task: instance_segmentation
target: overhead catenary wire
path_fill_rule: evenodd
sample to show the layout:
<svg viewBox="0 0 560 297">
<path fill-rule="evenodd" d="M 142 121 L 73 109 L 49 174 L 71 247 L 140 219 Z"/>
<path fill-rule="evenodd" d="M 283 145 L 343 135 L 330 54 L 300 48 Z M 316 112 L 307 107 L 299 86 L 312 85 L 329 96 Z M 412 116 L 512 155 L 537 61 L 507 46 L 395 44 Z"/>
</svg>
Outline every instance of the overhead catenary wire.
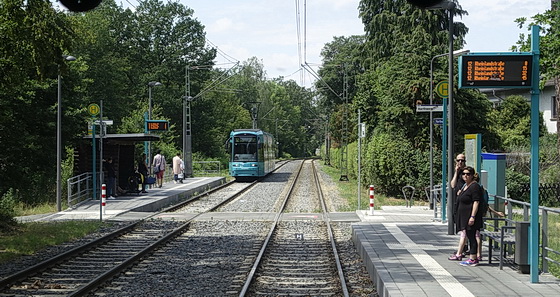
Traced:
<svg viewBox="0 0 560 297">
<path fill-rule="evenodd" d="M 205 38 L 207 43 L 211 45 L 211 47 L 215 48 L 218 54 L 219 54 L 230 63 L 234 63 L 239 62 L 239 60 L 229 55 L 223 51 L 217 46 L 207 38 Z"/>
<path fill-rule="evenodd" d="M 302 50 L 301 29 L 301 20 L 300 22 L 301 17 L 299 0 L 295 0 L 295 9 L 296 15 L 295 13 L 296 21 L 296 31 L 298 47 L 298 60 L 300 66 L 304 63 L 302 55 Z M 300 73 L 300 83 L 303 84 L 304 77 L 303 73 Z"/>
<path fill-rule="evenodd" d="M 237 63 L 219 76 L 219 77 L 213 80 L 212 81 L 207 87 L 202 90 L 195 96 L 190 100 L 194 100 L 200 97 L 205 93 L 213 89 L 217 85 L 218 85 L 231 78 L 233 76 L 228 74 L 233 69 L 238 67 L 239 66 L 239 62 L 237 62 Z"/>
<path fill-rule="evenodd" d="M 319 81 L 329 89 L 332 93 L 338 97 L 338 98 L 343 99 L 342 94 L 337 93 L 327 82 L 323 80 L 315 70 L 310 67 L 308 63 L 304 63 L 306 64 L 302 64 L 302 67 L 312 75 L 315 79 Z"/>
</svg>

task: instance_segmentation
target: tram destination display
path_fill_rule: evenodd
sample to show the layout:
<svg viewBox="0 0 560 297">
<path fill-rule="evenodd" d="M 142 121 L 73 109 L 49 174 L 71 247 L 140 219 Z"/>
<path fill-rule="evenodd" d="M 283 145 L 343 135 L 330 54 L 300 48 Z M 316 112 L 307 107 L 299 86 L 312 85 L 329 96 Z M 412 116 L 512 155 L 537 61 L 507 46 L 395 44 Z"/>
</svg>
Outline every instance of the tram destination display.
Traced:
<svg viewBox="0 0 560 297">
<path fill-rule="evenodd" d="M 169 127 L 169 125 L 168 121 L 162 120 L 149 120 L 146 122 L 147 126 L 147 131 L 167 131 Z"/>
<path fill-rule="evenodd" d="M 531 88 L 531 80 L 533 55 L 523 55 L 519 54 L 513 55 L 497 54 L 491 55 L 471 55 L 461 56 L 459 60 L 460 65 L 459 70 L 459 88 Z"/>
</svg>

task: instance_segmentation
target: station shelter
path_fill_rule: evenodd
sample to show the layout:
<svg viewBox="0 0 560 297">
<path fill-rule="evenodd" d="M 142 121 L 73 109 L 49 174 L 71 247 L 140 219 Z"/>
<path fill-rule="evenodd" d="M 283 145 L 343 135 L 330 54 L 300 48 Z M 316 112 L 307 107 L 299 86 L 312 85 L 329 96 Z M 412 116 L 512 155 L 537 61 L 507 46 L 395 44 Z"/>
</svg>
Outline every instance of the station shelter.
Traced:
<svg viewBox="0 0 560 297">
<path fill-rule="evenodd" d="M 112 157 L 115 168 L 117 180 L 116 185 L 125 188 L 128 184 L 128 178 L 135 173 L 138 161 L 141 160 L 141 153 L 134 152 L 136 144 L 160 140 L 160 136 L 155 134 L 139 133 L 134 134 L 106 134 L 103 138 L 103 146 L 102 153 L 105 160 Z M 77 175 L 88 172 L 93 172 L 93 143 L 91 135 L 87 135 L 82 142 L 78 146 L 74 161 L 75 175 Z M 99 168 L 101 152 L 100 147 L 100 140 L 97 136 L 95 145 L 96 155 L 96 170 L 99 174 Z M 105 178 L 105 184 L 107 181 L 106 170 L 104 174 Z"/>
</svg>

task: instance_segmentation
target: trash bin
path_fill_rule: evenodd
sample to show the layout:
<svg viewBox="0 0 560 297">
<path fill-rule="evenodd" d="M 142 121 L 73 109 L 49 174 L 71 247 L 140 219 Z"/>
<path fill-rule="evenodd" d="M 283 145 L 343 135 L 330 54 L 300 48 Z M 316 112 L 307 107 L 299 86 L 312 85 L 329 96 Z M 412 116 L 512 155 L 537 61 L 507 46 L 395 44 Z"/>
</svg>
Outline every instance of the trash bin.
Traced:
<svg viewBox="0 0 560 297">
<path fill-rule="evenodd" d="M 515 224 L 515 247 L 514 262 L 518 265 L 520 273 L 526 274 L 530 273 L 529 256 L 529 246 L 528 242 L 529 236 L 529 230 L 530 222 L 526 221 L 516 221 Z"/>
</svg>

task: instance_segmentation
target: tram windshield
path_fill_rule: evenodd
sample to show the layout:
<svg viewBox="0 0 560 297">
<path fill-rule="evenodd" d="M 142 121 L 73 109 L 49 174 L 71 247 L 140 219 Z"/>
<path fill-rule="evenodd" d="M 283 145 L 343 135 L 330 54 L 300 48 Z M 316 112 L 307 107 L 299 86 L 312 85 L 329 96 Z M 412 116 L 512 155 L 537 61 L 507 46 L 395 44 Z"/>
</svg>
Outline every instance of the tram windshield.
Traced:
<svg viewBox="0 0 560 297">
<path fill-rule="evenodd" d="M 253 162 L 257 161 L 257 138 L 254 136 L 236 136 L 234 139 L 234 144 L 233 161 L 244 162 Z"/>
</svg>

